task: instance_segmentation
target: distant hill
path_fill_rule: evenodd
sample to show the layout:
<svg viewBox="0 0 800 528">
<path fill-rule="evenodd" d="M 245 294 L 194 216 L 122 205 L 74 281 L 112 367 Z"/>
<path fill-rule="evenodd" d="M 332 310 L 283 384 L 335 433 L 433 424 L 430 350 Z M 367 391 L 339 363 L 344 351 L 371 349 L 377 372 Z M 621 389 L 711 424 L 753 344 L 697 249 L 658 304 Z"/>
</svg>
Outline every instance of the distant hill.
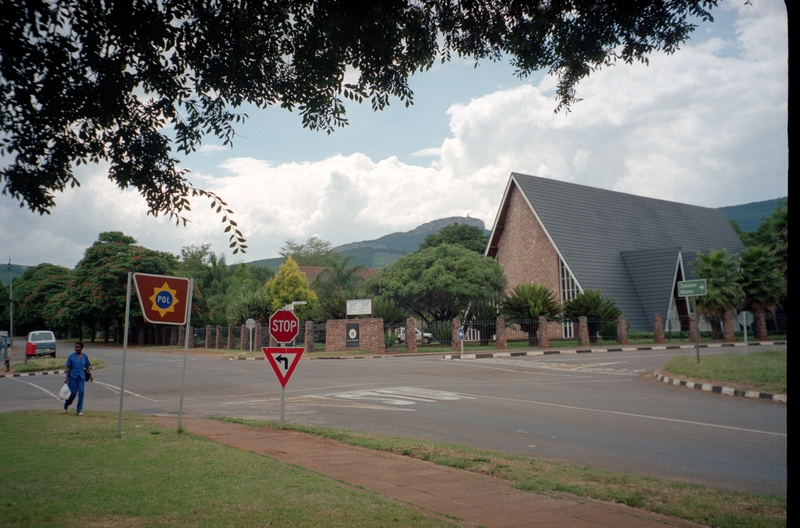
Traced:
<svg viewBox="0 0 800 528">
<path fill-rule="evenodd" d="M 720 207 L 729 220 L 734 220 L 744 232 L 751 232 L 756 230 L 764 218 L 770 217 L 780 202 L 788 202 L 788 196 L 781 198 L 732 206 Z"/>
<path fill-rule="evenodd" d="M 488 235 L 490 232 L 486 230 L 484 222 L 479 219 L 467 217 L 449 217 L 425 223 L 410 231 L 392 233 L 374 240 L 349 243 L 333 248 L 338 253 L 344 256 L 355 256 L 354 263 L 370 268 L 382 269 L 410 252 L 416 251 L 427 235 L 437 233 L 441 228 L 455 223 L 472 225 L 481 229 Z M 260 265 L 267 266 L 277 272 L 283 258 L 278 257 L 249 262 L 248 265 Z"/>
<path fill-rule="evenodd" d="M 374 240 L 350 243 L 333 248 L 339 253 L 346 256 L 351 255 L 355 257 L 355 263 L 363 265 L 369 268 L 383 268 L 407 254 L 416 251 L 427 235 L 436 233 L 442 228 L 455 223 L 471 225 L 483 230 L 488 235 L 484 222 L 479 219 L 467 217 L 449 217 L 425 223 L 410 231 L 392 233 Z"/>
<path fill-rule="evenodd" d="M 437 233 L 441 228 L 454 223 L 468 224 L 483 229 L 486 234 L 490 234 L 482 220 L 468 217 L 449 217 L 425 223 L 410 231 L 392 233 L 373 240 L 349 243 L 333 248 L 337 252 L 344 256 L 355 256 L 355 263 L 370 268 L 381 269 L 409 253 L 417 250 L 427 235 Z M 769 217 L 781 201 L 788 201 L 788 197 L 733 206 L 720 207 L 728 219 L 735 220 L 741 229 L 746 232 L 754 231 L 765 217 Z M 284 259 L 280 257 L 249 262 L 250 265 L 264 265 L 276 272 Z"/>
<path fill-rule="evenodd" d="M 25 266 L 11 263 L 11 278 L 15 279 L 21 276 L 30 266 Z M 4 285 L 8 285 L 9 276 L 7 264 L 0 264 L 0 280 Z"/>
</svg>

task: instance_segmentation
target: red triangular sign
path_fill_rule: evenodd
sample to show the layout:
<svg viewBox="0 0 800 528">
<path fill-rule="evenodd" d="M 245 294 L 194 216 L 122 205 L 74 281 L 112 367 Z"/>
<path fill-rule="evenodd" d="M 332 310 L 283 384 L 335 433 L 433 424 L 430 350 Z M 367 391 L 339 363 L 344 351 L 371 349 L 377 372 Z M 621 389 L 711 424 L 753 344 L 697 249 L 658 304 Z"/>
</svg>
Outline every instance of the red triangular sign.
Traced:
<svg viewBox="0 0 800 528">
<path fill-rule="evenodd" d="M 284 388 L 291 377 L 293 372 L 305 350 L 305 347 L 287 347 L 273 348 L 263 347 L 262 350 L 277 376 L 279 381 Z"/>
</svg>

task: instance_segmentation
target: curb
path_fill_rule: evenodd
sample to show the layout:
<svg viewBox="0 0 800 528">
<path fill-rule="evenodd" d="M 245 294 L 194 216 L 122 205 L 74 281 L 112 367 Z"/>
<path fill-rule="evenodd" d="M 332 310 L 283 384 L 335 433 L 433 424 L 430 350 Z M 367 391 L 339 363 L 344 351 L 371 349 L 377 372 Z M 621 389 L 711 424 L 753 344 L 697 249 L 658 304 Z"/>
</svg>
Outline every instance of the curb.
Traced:
<svg viewBox="0 0 800 528">
<path fill-rule="evenodd" d="M 591 348 L 550 349 L 530 351 L 508 352 L 495 352 L 467 354 L 445 354 L 443 359 L 480 359 L 502 357 L 536 356 L 566 354 L 602 353 L 646 351 L 689 349 L 695 349 L 695 344 L 685 344 L 681 345 L 665 345 L 631 346 Z M 712 343 L 700 344 L 698 348 L 716 348 L 743 347 L 745 343 L 737 342 L 735 343 Z M 786 345 L 786 341 L 762 341 L 760 342 L 749 342 L 748 346 Z"/>
<path fill-rule="evenodd" d="M 719 393 L 731 396 L 737 396 L 758 399 L 762 399 L 780 402 L 787 403 L 787 395 L 765 393 L 735 389 L 727 387 L 699 383 L 672 378 L 654 372 L 652 376 L 664 383 L 710 392 Z"/>
<path fill-rule="evenodd" d="M 0 373 L 0 378 L 10 378 L 23 377 L 38 376 L 57 375 L 66 374 L 66 370 L 43 371 L 22 373 Z"/>
</svg>

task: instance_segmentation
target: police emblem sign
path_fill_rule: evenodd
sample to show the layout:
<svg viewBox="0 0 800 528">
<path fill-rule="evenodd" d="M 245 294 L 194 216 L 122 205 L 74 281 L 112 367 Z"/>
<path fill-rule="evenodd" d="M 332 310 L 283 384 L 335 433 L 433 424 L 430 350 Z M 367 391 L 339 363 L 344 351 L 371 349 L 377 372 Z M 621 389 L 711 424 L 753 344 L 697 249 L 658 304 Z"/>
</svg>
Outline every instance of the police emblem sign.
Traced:
<svg viewBox="0 0 800 528">
<path fill-rule="evenodd" d="M 133 277 L 145 321 L 156 324 L 185 325 L 187 316 L 187 302 L 190 280 L 189 278 L 134 273 Z"/>
</svg>

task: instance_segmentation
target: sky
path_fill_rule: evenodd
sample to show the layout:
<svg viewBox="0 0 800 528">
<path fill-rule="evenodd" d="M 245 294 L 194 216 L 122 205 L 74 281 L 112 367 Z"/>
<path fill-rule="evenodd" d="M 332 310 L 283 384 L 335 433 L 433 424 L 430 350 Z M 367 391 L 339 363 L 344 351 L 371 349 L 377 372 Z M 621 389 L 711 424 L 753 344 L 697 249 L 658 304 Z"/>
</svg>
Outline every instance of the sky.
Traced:
<svg viewBox="0 0 800 528">
<path fill-rule="evenodd" d="M 369 105 L 347 104 L 349 125 L 330 134 L 303 129 L 299 114 L 278 108 L 244 108 L 249 120 L 238 128 L 233 148 L 209 136 L 199 151 L 182 159 L 192 184 L 219 194 L 227 203 L 247 240 L 247 253 L 232 255 L 220 216 L 212 213 L 210 200 L 194 197 L 187 227 L 147 215 L 146 202 L 134 191 L 121 191 L 107 179 L 107 165 L 81 166 L 75 172 L 82 186 L 57 194 L 53 214 L 41 216 L 21 207 L 8 196 L 0 195 L 0 258 L 28 266 L 46 262 L 73 268 L 102 231 L 122 231 L 147 248 L 179 254 L 184 246 L 208 244 L 230 264 L 274 257 L 289 238 L 301 243 L 314 235 L 336 246 L 408 230 L 437 218 L 470 215 L 491 229 L 511 171 L 639 195 L 715 208 L 788 196 L 788 46 L 786 6 L 782 0 L 721 0 L 714 23 L 700 23 L 690 39 L 674 55 L 650 54 L 648 64 L 619 64 L 597 71 L 577 86 L 580 101 L 568 112 L 554 113 L 556 79 L 542 72 L 519 80 L 508 62 L 475 64 L 458 59 L 416 75 L 410 81 L 416 103 L 408 109 L 397 99 L 383 112 L 373 112 Z"/>
</svg>

